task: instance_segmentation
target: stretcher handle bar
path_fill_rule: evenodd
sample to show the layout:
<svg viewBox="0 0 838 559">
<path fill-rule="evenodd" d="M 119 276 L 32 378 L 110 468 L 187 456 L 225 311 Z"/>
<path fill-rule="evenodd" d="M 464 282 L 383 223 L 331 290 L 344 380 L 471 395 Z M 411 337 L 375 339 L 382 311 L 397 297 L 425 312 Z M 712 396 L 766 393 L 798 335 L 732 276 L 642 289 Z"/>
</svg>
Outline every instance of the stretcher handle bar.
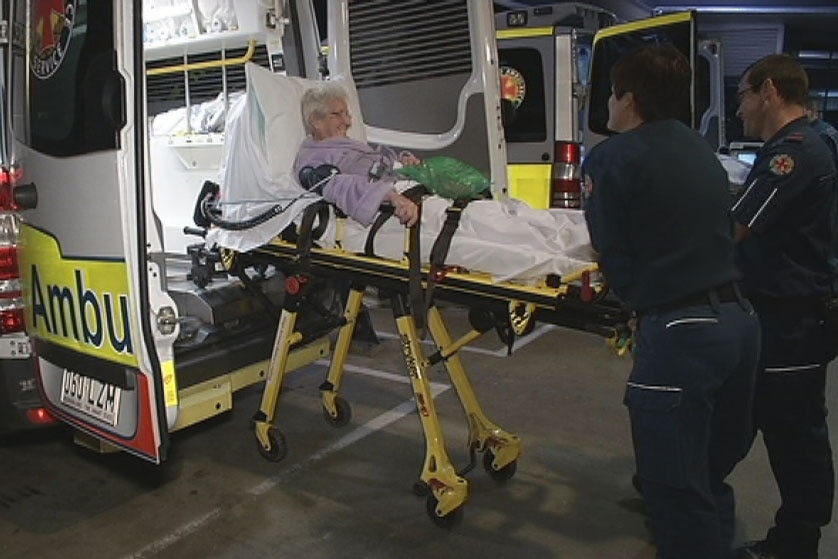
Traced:
<svg viewBox="0 0 838 559">
<path fill-rule="evenodd" d="M 248 49 L 241 57 L 226 59 L 222 59 L 182 64 L 149 69 L 146 73 L 150 76 L 160 75 L 187 71 L 223 67 L 235 65 L 243 65 L 252 60 L 256 49 L 256 41 L 252 38 L 249 42 Z"/>
<path fill-rule="evenodd" d="M 562 276 L 562 283 L 570 283 L 574 281 L 580 280 L 585 273 L 592 272 L 596 272 L 598 269 L 598 264 L 591 264 L 591 265 L 584 267 L 569 274 Z"/>
</svg>

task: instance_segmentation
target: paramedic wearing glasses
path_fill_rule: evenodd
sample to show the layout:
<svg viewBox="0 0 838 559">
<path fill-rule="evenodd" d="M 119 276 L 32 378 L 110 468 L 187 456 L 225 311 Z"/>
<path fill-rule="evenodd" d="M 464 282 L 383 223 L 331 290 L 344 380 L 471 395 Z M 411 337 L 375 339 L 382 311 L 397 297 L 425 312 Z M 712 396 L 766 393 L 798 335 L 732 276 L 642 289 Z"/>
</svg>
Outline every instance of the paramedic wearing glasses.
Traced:
<svg viewBox="0 0 838 559">
<path fill-rule="evenodd" d="M 672 45 L 650 45 L 628 52 L 612 67 L 608 128 L 618 133 L 594 148 L 583 163 L 588 194 L 585 212 L 594 249 L 598 251 L 601 270 L 615 294 L 637 314 L 634 361 L 624 398 L 630 417 L 637 472 L 649 514 L 659 559 L 729 559 L 734 531 L 734 496 L 725 479 L 749 450 L 752 393 L 759 348 L 759 322 L 749 303 L 738 291 L 727 175 L 707 141 L 677 119 L 688 113 L 691 76 L 689 61 Z"/>
<path fill-rule="evenodd" d="M 762 323 L 762 351 L 757 377 L 754 410 L 754 427 L 761 431 L 781 497 L 781 505 L 765 540 L 743 547 L 738 558 L 817 559 L 821 527 L 830 522 L 833 505 L 834 481 L 833 461 L 826 421 L 827 412 L 825 400 L 826 366 L 834 349 L 825 337 L 823 300 L 829 293 L 833 273 L 828 258 L 833 225 L 831 217 L 836 195 L 836 169 L 828 147 L 807 122 L 808 77 L 799 63 L 787 55 L 769 55 L 745 70 L 738 87 L 738 116 L 743 122 L 745 135 L 764 140 L 742 194 L 731 210 L 736 224 L 737 256 L 748 292 Z"/>
<path fill-rule="evenodd" d="M 308 136 L 300 147 L 294 165 L 294 170 L 297 175 L 306 167 L 316 168 L 324 165 L 336 167 L 341 172 L 326 183 L 322 193 L 325 200 L 334 204 L 351 217 L 365 226 L 372 223 L 382 203 L 388 203 L 394 206 L 394 214 L 404 225 L 413 226 L 418 218 L 418 207 L 414 202 L 397 192 L 393 185 L 399 178 L 391 172 L 395 164 L 410 165 L 419 164 L 419 160 L 407 151 L 397 155 L 389 148 L 382 146 L 376 148 L 346 136 L 353 120 L 349 112 L 346 93 L 339 84 L 328 84 L 307 90 L 302 97 L 301 106 L 303 120 Z"/>
</svg>

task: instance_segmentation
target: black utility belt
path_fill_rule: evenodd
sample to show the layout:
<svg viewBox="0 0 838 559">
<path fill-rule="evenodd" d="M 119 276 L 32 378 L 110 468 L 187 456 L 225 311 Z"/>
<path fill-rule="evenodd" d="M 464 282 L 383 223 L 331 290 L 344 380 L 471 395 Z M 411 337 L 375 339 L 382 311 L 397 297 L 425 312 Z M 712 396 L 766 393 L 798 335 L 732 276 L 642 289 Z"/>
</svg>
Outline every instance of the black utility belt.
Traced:
<svg viewBox="0 0 838 559">
<path fill-rule="evenodd" d="M 649 310 L 660 312 L 668 312 L 678 310 L 684 308 L 705 305 L 714 303 L 714 299 L 719 303 L 723 303 L 736 302 L 740 300 L 740 296 L 738 290 L 733 283 L 728 283 L 708 290 L 692 294 L 676 300 L 664 304 L 658 305 Z"/>
<path fill-rule="evenodd" d="M 756 307 L 769 310 L 781 310 L 820 309 L 825 305 L 829 305 L 834 296 L 828 295 L 799 296 L 777 297 L 765 295 L 758 293 L 751 293 L 748 297 Z"/>
</svg>

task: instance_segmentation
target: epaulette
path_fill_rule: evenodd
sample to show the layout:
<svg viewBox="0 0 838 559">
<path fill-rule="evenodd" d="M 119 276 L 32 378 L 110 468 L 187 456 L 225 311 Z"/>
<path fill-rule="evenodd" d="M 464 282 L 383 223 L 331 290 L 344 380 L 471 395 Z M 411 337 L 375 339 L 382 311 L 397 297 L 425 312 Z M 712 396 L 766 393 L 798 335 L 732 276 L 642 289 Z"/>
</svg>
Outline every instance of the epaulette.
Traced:
<svg viewBox="0 0 838 559">
<path fill-rule="evenodd" d="M 791 133 L 786 136 L 782 140 L 782 142 L 801 143 L 805 140 L 805 136 L 802 133 L 796 132 L 795 133 Z"/>
</svg>

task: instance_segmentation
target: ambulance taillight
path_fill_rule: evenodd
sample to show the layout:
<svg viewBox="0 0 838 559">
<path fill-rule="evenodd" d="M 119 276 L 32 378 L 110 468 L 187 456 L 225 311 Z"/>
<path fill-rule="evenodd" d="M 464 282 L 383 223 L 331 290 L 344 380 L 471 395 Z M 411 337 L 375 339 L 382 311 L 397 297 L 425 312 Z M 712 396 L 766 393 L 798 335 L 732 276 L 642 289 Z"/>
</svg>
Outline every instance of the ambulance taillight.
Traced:
<svg viewBox="0 0 838 559">
<path fill-rule="evenodd" d="M 581 208 L 582 189 L 581 172 L 581 146 L 573 142 L 556 142 L 555 147 L 555 160 L 552 171 L 551 200 L 551 207 L 560 208 Z"/>
<path fill-rule="evenodd" d="M 21 176 L 20 170 L 14 171 L 3 169 L 0 173 L 0 334 L 6 334 L 25 331 L 23 295 L 19 270 L 18 259 L 20 215 L 16 211 L 20 208 L 15 199 L 14 190 L 16 182 Z"/>
</svg>

